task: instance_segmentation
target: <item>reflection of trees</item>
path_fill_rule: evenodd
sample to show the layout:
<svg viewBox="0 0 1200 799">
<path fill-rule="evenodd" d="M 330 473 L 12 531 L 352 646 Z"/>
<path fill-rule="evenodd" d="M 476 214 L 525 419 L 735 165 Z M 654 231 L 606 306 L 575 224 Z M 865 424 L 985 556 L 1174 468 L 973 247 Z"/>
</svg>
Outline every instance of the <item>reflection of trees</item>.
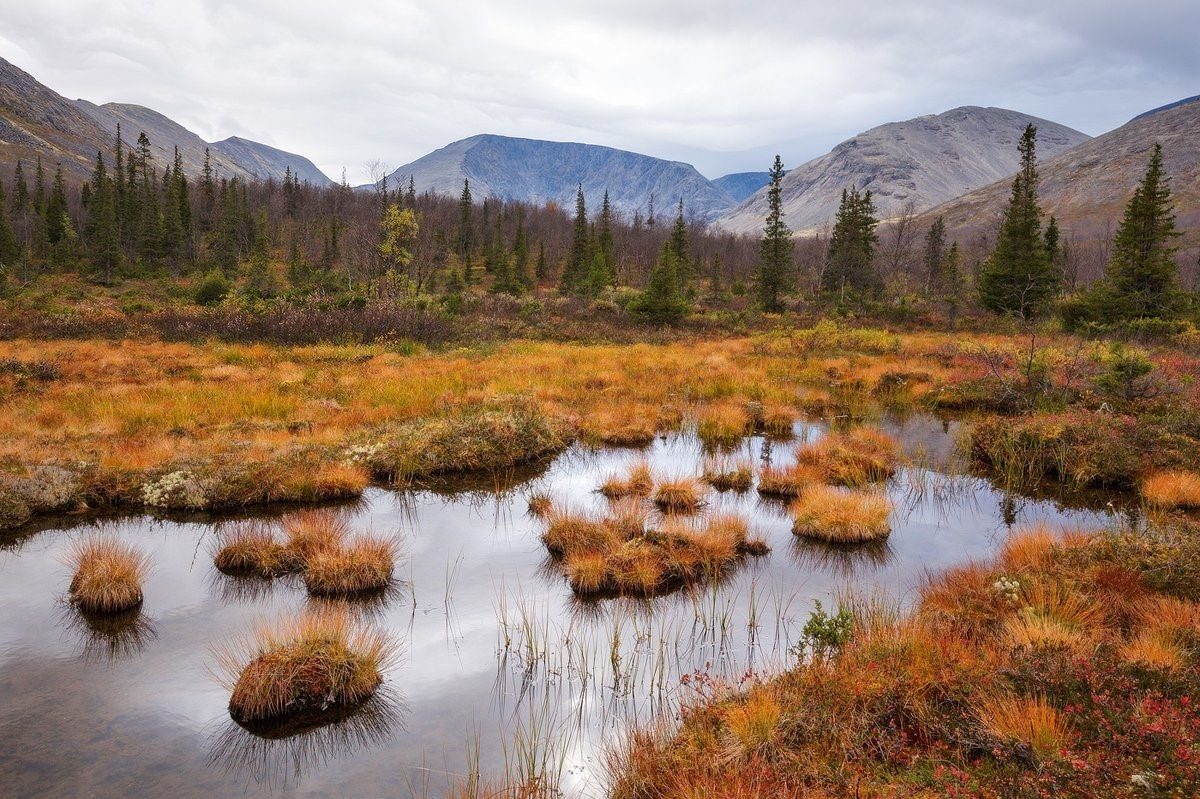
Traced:
<svg viewBox="0 0 1200 799">
<path fill-rule="evenodd" d="M 157 638 L 157 634 L 151 622 L 141 611 L 140 607 L 116 614 L 101 614 L 86 612 L 73 605 L 66 605 L 63 614 L 66 627 L 81 642 L 81 656 L 84 660 L 110 663 L 138 655 L 149 642 Z"/>
<path fill-rule="evenodd" d="M 227 774 L 244 775 L 247 781 L 265 785 L 274 789 L 298 783 L 307 770 L 317 768 L 367 747 L 377 746 L 390 738 L 396 729 L 402 729 L 407 706 L 399 694 L 385 686 L 364 702 L 350 708 L 341 707 L 280 721 L 241 725 L 229 719 L 221 723 L 212 736 L 209 761 L 211 765 L 222 767 Z"/>
</svg>

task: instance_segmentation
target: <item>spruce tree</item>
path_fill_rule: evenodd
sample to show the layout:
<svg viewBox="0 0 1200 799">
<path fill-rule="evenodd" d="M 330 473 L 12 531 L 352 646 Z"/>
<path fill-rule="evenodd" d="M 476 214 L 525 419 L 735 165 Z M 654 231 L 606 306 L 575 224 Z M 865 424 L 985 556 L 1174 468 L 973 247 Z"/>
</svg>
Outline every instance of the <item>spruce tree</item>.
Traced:
<svg viewBox="0 0 1200 799">
<path fill-rule="evenodd" d="M 585 197 L 580 183 L 577 193 L 575 217 L 573 223 L 573 232 L 570 248 L 561 279 L 561 288 L 563 292 L 577 294 L 584 293 L 589 289 L 588 278 L 592 260 L 592 242 L 586 212 Z"/>
<path fill-rule="evenodd" d="M 680 264 L 669 240 L 664 244 L 655 267 L 651 270 L 647 287 L 630 305 L 630 310 L 637 315 L 655 324 L 671 324 L 678 321 L 688 312 L 689 308 L 680 274 Z"/>
<path fill-rule="evenodd" d="M 1126 207 L 1114 240 L 1112 253 L 1103 280 L 1094 293 L 1095 314 L 1099 320 L 1127 321 L 1142 318 L 1170 318 L 1178 311 L 1179 301 L 1174 241 L 1180 234 L 1175 228 L 1174 206 L 1168 177 L 1164 171 L 1161 145 L 1156 142 L 1145 174 Z"/>
<path fill-rule="evenodd" d="M 464 179 L 459 205 L 459 219 L 456 251 L 464 266 L 466 280 L 469 284 L 471 278 L 470 265 L 474 250 L 473 201 L 468 179 Z"/>
<path fill-rule="evenodd" d="M 981 305 L 990 310 L 1024 319 L 1037 317 L 1044 312 L 1057 291 L 1057 280 L 1041 228 L 1041 211 L 1038 201 L 1038 178 L 1036 152 L 1036 127 L 1031 124 L 1026 127 L 1018 146 L 1022 166 L 1014 179 L 1009 203 L 1004 215 L 996 246 L 980 272 L 978 285 Z"/>
<path fill-rule="evenodd" d="M 875 267 L 874 254 L 878 238 L 875 229 L 878 224 L 870 190 L 860 194 L 856 187 L 843 191 L 830 239 L 823 288 L 828 292 L 836 292 L 840 304 L 857 303 L 876 298 L 882 293 L 882 280 Z"/>
<path fill-rule="evenodd" d="M 536 283 L 530 259 L 530 252 L 528 238 L 525 230 L 524 219 L 524 210 L 520 209 L 518 213 L 517 226 L 512 253 L 513 275 L 515 282 L 524 290 L 532 289 Z"/>
<path fill-rule="evenodd" d="M 776 155 L 770 174 L 770 182 L 768 192 L 768 211 L 759 248 L 759 262 L 756 277 L 756 283 L 759 305 L 764 311 L 775 313 L 783 311 L 783 296 L 794 289 L 795 281 L 794 248 L 791 231 L 784 218 L 782 206 L 781 184 L 784 173 L 781 157 Z M 714 284 L 719 280 L 719 275 L 714 280 Z"/>
<path fill-rule="evenodd" d="M 535 266 L 535 277 L 537 281 L 545 281 L 549 276 L 549 266 L 546 258 L 545 251 L 544 242 L 539 241 L 538 248 L 538 254 Z"/>
<path fill-rule="evenodd" d="M 614 222 L 607 189 L 604 193 L 599 221 L 596 245 L 598 257 L 600 261 L 600 268 L 597 270 L 601 288 L 617 284 L 617 261 L 612 228 Z"/>
<path fill-rule="evenodd" d="M 46 202 L 45 219 L 46 238 L 56 261 L 61 261 L 73 232 L 70 217 L 68 216 L 64 177 L 61 164 L 57 165 L 49 196 Z"/>
<path fill-rule="evenodd" d="M 9 207 L 6 200 L 3 181 L 0 181 L 0 268 L 14 264 L 19 259 L 20 249 L 14 229 L 11 223 Z"/>
<path fill-rule="evenodd" d="M 92 177 L 85 229 L 87 244 L 92 264 L 102 282 L 109 285 L 114 282 L 121 255 L 119 232 L 117 226 L 116 206 L 114 194 L 114 181 L 109 177 L 102 154 L 98 152 L 96 164 Z"/>
<path fill-rule="evenodd" d="M 936 292 L 942 281 L 946 257 L 944 217 L 939 216 L 931 226 L 926 235 L 923 256 L 924 278 L 926 293 L 931 296 Z"/>
<path fill-rule="evenodd" d="M 690 285 L 695 276 L 695 266 L 692 259 L 687 226 L 684 217 L 684 204 L 681 196 L 679 201 L 677 215 L 671 233 L 670 240 L 671 248 L 678 262 L 678 269 L 681 281 L 685 288 Z"/>
<path fill-rule="evenodd" d="M 966 292 L 965 277 L 961 263 L 961 257 L 957 242 L 951 244 L 945 258 L 941 275 L 935 295 L 947 314 L 947 318 L 951 326 L 955 324 L 960 313 Z"/>
</svg>

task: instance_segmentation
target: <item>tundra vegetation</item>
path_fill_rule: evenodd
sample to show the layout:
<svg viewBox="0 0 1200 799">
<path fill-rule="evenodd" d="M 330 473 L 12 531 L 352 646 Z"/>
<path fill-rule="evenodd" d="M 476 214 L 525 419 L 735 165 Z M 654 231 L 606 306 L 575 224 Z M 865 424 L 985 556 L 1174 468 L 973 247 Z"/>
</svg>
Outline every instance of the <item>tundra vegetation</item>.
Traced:
<svg viewBox="0 0 1200 799">
<path fill-rule="evenodd" d="M 1200 715 L 1197 711 L 1200 465 L 1200 304 L 1178 269 L 1193 254 L 1175 226 L 1169 179 L 1156 146 L 1105 257 L 1081 277 L 1078 247 L 1039 206 L 1035 129 L 1020 141 L 1021 168 L 995 238 L 947 242 L 944 221 L 933 223 L 919 252 L 878 252 L 895 230 L 877 220 L 872 194 L 848 186 L 828 237 L 792 237 L 779 211 L 780 160 L 772 168 L 771 213 L 760 241 L 709 231 L 680 205 L 672 219 L 588 212 L 581 192 L 572 215 L 554 206 L 438 197 L 397 186 L 359 193 L 286 181 L 245 185 L 154 163 L 148 140 L 100 155 L 87 187 L 70 187 L 38 165 L 31 191 L 23 169 L 1 183 L 0 292 L 0 530 L 53 514 L 126 508 L 154 514 L 213 514 L 279 502 L 307 506 L 358 497 L 369 486 L 424 487 L 461 473 L 507 474 L 576 446 L 643 447 L 667 431 L 693 432 L 707 455 L 699 473 L 657 474 L 643 461 L 600 482 L 604 511 L 576 511 L 539 492 L 527 501 L 553 565 L 579 596 L 648 595 L 713 583 L 765 547 L 745 517 L 719 512 L 720 491 L 752 491 L 787 508 L 797 535 L 857 547 L 889 536 L 891 507 L 879 488 L 904 466 L 899 446 L 869 424 L 882 412 L 924 411 L 962 422 L 961 451 L 971 469 L 1014 492 L 1090 488 L 1143 497 L 1146 526 L 1091 536 L 1031 528 L 1006 541 L 995 558 L 932 575 L 908 611 L 860 601 L 812 617 L 789 670 L 728 685 L 700 674 L 678 724 L 635 731 L 611 759 L 613 796 L 1183 796 L 1200 781 Z M 261 628 L 242 646 L 223 651 L 234 719 L 248 723 L 360 704 L 378 688 L 393 645 L 336 604 Z M 218 570 L 267 579 L 293 574 L 314 597 L 347 597 L 384 588 L 392 581 L 397 544 L 353 533 L 335 513 L 299 509 L 278 522 L 225 523 L 212 556 Z M 138 607 L 148 562 L 136 551 L 106 538 L 81 542 L 71 555 L 71 598 L 81 609 L 104 614 Z M 758 435 L 794 457 L 754 465 L 736 450 L 746 435 Z M 813 441 L 787 442 L 800 418 L 824 423 L 830 431 Z"/>
<path fill-rule="evenodd" d="M 357 621 L 343 607 L 313 611 L 260 624 L 248 639 L 230 643 L 216 652 L 231 694 L 229 709 L 232 717 L 240 723 L 265 722 L 353 707 L 371 697 L 382 683 L 382 673 L 396 653 L 395 645 L 388 636 Z"/>
</svg>

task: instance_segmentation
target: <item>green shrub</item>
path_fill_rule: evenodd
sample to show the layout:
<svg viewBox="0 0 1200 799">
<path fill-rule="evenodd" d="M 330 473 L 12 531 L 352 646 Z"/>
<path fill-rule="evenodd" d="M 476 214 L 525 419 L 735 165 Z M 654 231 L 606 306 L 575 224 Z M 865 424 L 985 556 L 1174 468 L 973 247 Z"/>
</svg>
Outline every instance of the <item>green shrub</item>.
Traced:
<svg viewBox="0 0 1200 799">
<path fill-rule="evenodd" d="M 231 289 L 231 284 L 220 270 L 214 269 L 205 276 L 197 288 L 193 298 L 196 304 L 204 306 L 210 306 L 218 304 L 225 299 Z"/>
</svg>

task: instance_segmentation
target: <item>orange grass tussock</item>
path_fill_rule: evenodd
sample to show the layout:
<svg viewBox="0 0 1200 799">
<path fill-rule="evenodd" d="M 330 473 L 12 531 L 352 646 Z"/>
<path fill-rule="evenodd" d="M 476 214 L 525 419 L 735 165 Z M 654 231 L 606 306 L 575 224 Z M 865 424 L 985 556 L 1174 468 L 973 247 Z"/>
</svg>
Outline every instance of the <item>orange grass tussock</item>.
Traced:
<svg viewBox="0 0 1200 799">
<path fill-rule="evenodd" d="M 70 548 L 68 559 L 74 571 L 69 590 L 71 601 L 83 611 L 105 614 L 127 611 L 137 607 L 143 602 L 142 584 L 149 571 L 149 557 L 133 546 L 108 537 L 90 537 L 75 541 Z"/>
<path fill-rule="evenodd" d="M 701 482 L 694 477 L 676 477 L 662 480 L 658 483 L 653 493 L 653 503 L 665 512 L 678 513 L 696 513 L 705 503 L 704 495 L 705 491 Z"/>
<path fill-rule="evenodd" d="M 1070 736 L 1070 727 L 1064 715 L 1041 696 L 1027 697 L 1002 695 L 989 698 L 982 702 L 979 709 L 979 718 L 985 730 L 1002 743 L 1016 743 L 1028 748 L 1039 759 L 1051 758 L 1064 748 Z"/>
<path fill-rule="evenodd" d="M 892 438 L 881 431 L 871 428 L 857 428 L 847 433 L 831 433 L 812 443 L 799 446 L 796 455 L 797 463 L 812 465 L 821 471 L 825 481 L 833 484 L 849 486 L 860 486 L 890 478 L 899 466 L 898 445 Z"/>
<path fill-rule="evenodd" d="M 320 549 L 307 559 L 303 574 L 304 582 L 309 593 L 315 596 L 347 596 L 383 590 L 391 584 L 398 547 L 394 539 L 358 536 L 335 548 Z"/>
<path fill-rule="evenodd" d="M 214 557 L 214 564 L 219 571 L 234 574 L 253 574 L 264 577 L 271 577 L 297 570 L 302 566 L 301 558 L 292 550 L 281 542 L 272 526 L 260 520 L 246 520 L 223 526 L 218 533 L 218 549 Z"/>
<path fill-rule="evenodd" d="M 798 535 L 834 543 L 858 543 L 886 538 L 891 532 L 889 517 L 893 508 L 885 494 L 875 492 L 851 491 L 818 484 L 806 490 L 792 506 L 793 532 Z"/>
<path fill-rule="evenodd" d="M 1200 509 L 1200 474 L 1186 471 L 1168 471 L 1154 474 L 1144 480 L 1140 488 L 1142 495 L 1149 504 L 1155 507 L 1167 509 Z"/>
<path fill-rule="evenodd" d="M 216 650 L 217 660 L 231 693 L 229 707 L 231 717 L 240 722 L 261 721 L 323 711 L 335 706 L 346 707 L 361 703 L 371 696 L 382 683 L 382 673 L 396 654 L 395 645 L 387 635 L 358 623 L 344 608 L 327 608 L 280 619 L 271 624 L 260 624 L 249 638 Z"/>
</svg>

